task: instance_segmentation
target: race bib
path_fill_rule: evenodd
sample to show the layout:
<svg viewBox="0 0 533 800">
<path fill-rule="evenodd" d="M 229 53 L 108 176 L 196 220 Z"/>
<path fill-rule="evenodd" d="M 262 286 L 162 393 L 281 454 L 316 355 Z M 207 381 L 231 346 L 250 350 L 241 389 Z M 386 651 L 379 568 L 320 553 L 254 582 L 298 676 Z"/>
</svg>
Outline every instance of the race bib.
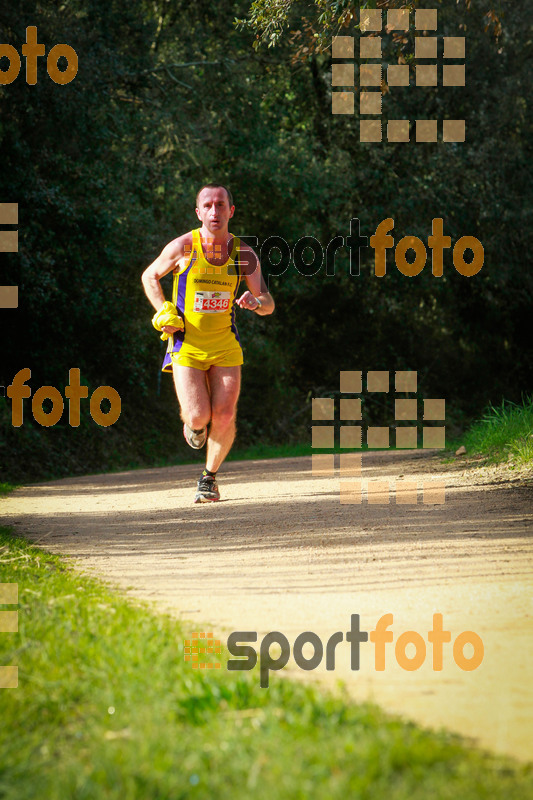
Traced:
<svg viewBox="0 0 533 800">
<path fill-rule="evenodd" d="M 212 291 L 196 291 L 194 299 L 194 311 L 202 313 L 221 313 L 229 310 L 231 294 L 230 292 Z"/>
</svg>

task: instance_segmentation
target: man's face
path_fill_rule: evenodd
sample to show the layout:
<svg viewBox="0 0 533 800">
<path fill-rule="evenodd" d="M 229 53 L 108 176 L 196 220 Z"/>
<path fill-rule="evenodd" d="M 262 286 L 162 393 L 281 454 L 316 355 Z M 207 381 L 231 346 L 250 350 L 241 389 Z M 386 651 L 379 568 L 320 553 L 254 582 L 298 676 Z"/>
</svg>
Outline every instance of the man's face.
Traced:
<svg viewBox="0 0 533 800">
<path fill-rule="evenodd" d="M 209 189 L 207 188 L 202 190 L 198 198 L 198 206 L 196 209 L 197 216 L 210 233 L 215 234 L 221 232 L 226 232 L 229 220 L 233 216 L 234 210 L 234 206 L 229 207 L 228 197 L 226 191 L 221 188 Z"/>
</svg>

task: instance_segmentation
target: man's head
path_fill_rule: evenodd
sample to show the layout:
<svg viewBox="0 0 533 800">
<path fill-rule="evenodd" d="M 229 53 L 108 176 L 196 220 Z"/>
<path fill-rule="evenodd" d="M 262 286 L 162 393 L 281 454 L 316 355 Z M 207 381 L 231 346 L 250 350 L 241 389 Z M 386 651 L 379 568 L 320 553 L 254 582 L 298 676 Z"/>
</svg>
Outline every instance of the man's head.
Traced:
<svg viewBox="0 0 533 800">
<path fill-rule="evenodd" d="M 230 191 L 224 185 L 211 183 L 202 186 L 197 195 L 196 202 L 196 212 L 199 219 L 211 234 L 222 232 L 226 232 L 229 220 L 233 216 L 234 210 L 233 199 Z"/>
<path fill-rule="evenodd" d="M 229 206 L 232 207 L 233 205 L 233 199 L 231 191 L 225 186 L 221 184 L 217 183 L 209 183 L 203 185 L 197 193 L 196 200 L 196 205 L 198 208 L 199 199 L 201 192 L 205 189 L 223 189 L 227 196 Z"/>
</svg>

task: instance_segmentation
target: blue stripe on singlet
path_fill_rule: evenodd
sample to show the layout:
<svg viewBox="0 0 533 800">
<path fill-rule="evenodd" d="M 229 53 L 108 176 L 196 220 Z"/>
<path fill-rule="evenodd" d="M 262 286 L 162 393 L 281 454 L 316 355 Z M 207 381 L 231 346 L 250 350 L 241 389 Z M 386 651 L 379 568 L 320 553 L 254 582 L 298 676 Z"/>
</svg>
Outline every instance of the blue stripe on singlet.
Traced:
<svg viewBox="0 0 533 800">
<path fill-rule="evenodd" d="M 195 249 L 192 255 L 188 267 L 178 277 L 178 287 L 176 305 L 179 311 L 184 315 L 185 309 L 185 300 L 188 276 L 191 269 L 197 261 L 197 254 Z M 171 352 L 178 352 L 181 348 L 184 339 L 185 331 L 177 331 L 173 336 L 173 347 Z"/>
<path fill-rule="evenodd" d="M 191 268 L 196 262 L 198 258 L 196 250 L 192 253 L 190 263 L 185 270 L 178 277 L 178 288 L 176 300 L 176 308 L 184 315 L 187 278 Z M 162 366 L 163 371 L 172 372 L 172 366 L 171 353 L 177 353 L 181 349 L 184 339 L 185 331 L 178 331 L 170 336 L 167 351 Z"/>
<path fill-rule="evenodd" d="M 240 340 L 235 320 L 235 302 L 237 298 L 237 293 L 239 288 L 240 282 L 242 275 L 241 270 L 241 266 L 239 260 L 239 254 L 240 242 L 239 245 L 236 249 L 237 250 L 234 261 L 236 272 L 238 278 L 234 292 L 233 302 L 231 316 L 231 330 L 234 334 L 238 343 L 240 344 Z"/>
</svg>

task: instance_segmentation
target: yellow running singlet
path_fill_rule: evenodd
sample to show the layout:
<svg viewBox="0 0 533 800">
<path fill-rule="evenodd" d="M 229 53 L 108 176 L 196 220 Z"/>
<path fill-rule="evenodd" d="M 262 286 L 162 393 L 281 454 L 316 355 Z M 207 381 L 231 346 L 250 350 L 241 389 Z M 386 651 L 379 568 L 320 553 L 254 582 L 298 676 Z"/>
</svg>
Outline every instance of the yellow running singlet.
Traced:
<svg viewBox="0 0 533 800">
<path fill-rule="evenodd" d="M 192 232 L 192 246 L 190 255 L 181 260 L 180 264 L 174 272 L 173 301 L 184 319 L 184 331 L 175 333 L 169 338 L 167 351 L 162 368 L 164 372 L 171 372 L 173 363 L 205 370 L 212 366 L 236 366 L 243 363 L 243 356 L 235 321 L 235 302 L 242 273 L 240 261 L 240 240 L 234 236 L 228 260 L 222 266 L 208 263 L 203 251 L 199 228 Z"/>
</svg>

